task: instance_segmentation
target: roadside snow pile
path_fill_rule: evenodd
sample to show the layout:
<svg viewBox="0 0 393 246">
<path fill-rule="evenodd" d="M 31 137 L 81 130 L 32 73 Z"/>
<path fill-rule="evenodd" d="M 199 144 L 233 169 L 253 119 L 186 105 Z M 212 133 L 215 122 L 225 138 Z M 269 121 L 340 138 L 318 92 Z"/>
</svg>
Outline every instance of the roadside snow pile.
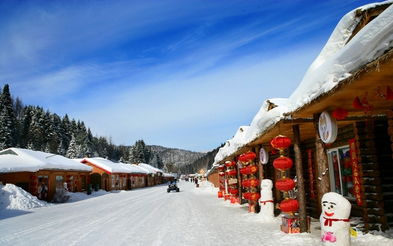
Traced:
<svg viewBox="0 0 393 246">
<path fill-rule="evenodd" d="M 21 188 L 16 186 L 12 184 L 7 184 L 5 186 L 0 184 L 0 210 L 6 209 L 13 210 L 25 210 L 39 207 L 50 206 L 47 202 L 39 200 L 38 198 L 32 195 Z"/>
</svg>

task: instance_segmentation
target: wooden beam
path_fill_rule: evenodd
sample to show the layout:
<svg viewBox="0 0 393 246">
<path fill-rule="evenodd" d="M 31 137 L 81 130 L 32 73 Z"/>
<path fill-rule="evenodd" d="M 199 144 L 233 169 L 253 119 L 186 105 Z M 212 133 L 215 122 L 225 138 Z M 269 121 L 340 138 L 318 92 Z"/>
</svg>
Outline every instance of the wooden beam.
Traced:
<svg viewBox="0 0 393 246">
<path fill-rule="evenodd" d="M 307 223 L 306 205 L 305 194 L 304 180 L 303 173 L 302 158 L 300 146 L 300 129 L 299 125 L 294 125 L 292 126 L 293 132 L 294 145 L 295 159 L 295 164 L 297 180 L 297 185 L 298 191 L 297 198 L 299 202 L 299 207 L 300 227 L 300 232 L 308 232 Z"/>
<path fill-rule="evenodd" d="M 328 163 L 327 155 L 325 151 L 324 144 L 321 139 L 319 135 L 318 125 L 319 117 L 320 114 L 315 114 L 314 117 L 315 138 L 316 154 L 316 168 L 317 174 L 316 181 L 317 185 L 318 203 L 318 207 L 320 211 L 321 206 L 320 202 L 324 193 L 330 192 L 330 188 Z"/>
</svg>

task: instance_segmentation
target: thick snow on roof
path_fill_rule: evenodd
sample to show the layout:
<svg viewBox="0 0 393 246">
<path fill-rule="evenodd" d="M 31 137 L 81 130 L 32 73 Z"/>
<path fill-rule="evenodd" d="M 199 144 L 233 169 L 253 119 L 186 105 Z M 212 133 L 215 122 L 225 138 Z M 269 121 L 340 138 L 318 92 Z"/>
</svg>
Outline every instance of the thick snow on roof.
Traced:
<svg viewBox="0 0 393 246">
<path fill-rule="evenodd" d="M 244 135 L 240 137 L 235 137 L 227 141 L 224 146 L 220 148 L 215 158 L 214 164 L 218 163 L 228 156 L 234 153 L 239 149 L 257 138 L 270 127 L 284 118 L 284 114 L 295 111 L 319 96 L 329 91 L 345 79 L 349 77 L 363 66 L 375 60 L 380 56 L 393 47 L 393 5 L 390 6 L 378 16 L 364 27 L 348 42 L 354 29 L 358 24 L 360 20 L 355 14 L 358 9 L 365 10 L 381 5 L 389 3 L 393 3 L 393 0 L 380 3 L 370 4 L 358 8 L 350 12 L 343 17 L 338 24 L 320 54 L 311 65 L 297 88 L 288 99 L 271 99 L 264 102 L 261 108 L 252 121 Z M 270 102 L 278 106 L 269 110 Z"/>
<path fill-rule="evenodd" d="M 122 162 L 123 167 L 127 168 L 130 172 L 131 173 L 143 174 L 147 174 L 149 173 L 146 169 L 142 168 L 141 169 L 138 165 L 132 164 L 123 164 Z"/>
<path fill-rule="evenodd" d="M 275 98 L 273 99 L 265 100 L 260 109 L 251 122 L 250 126 L 244 127 L 240 127 L 235 135 L 232 139 L 227 141 L 223 147 L 221 147 L 215 157 L 215 164 L 221 161 L 226 157 L 234 153 L 239 149 L 248 143 L 256 139 L 263 131 L 277 122 L 282 118 L 284 113 L 287 112 L 287 99 L 279 98 Z M 275 107 L 269 110 L 269 108 L 273 103 Z M 243 131 L 240 130 L 243 129 Z"/>
<path fill-rule="evenodd" d="M 0 152 L 0 173 L 17 172 L 35 172 L 41 170 L 49 170 L 51 169 L 60 170 L 91 171 L 91 167 L 76 162 L 68 158 L 62 156 L 49 153 L 18 148 L 10 148 Z"/>
<path fill-rule="evenodd" d="M 163 171 L 148 164 L 142 163 L 140 163 L 137 165 L 141 168 L 143 168 L 149 171 L 149 173 L 155 174 L 156 173 L 164 173 Z"/>
<path fill-rule="evenodd" d="M 84 162 L 88 162 L 100 168 L 105 170 L 110 173 L 132 173 L 130 169 L 124 166 L 125 164 L 116 163 L 104 158 L 99 157 L 95 157 L 93 158 L 85 158 L 81 161 Z"/>
<path fill-rule="evenodd" d="M 342 81 L 350 76 L 364 65 L 375 60 L 385 52 L 393 47 L 393 7 L 392 5 L 363 28 L 347 43 L 354 29 L 361 19 L 354 16 L 357 8 L 345 15 L 340 21 L 336 27 L 324 48 L 309 68 L 300 84 L 290 97 L 288 101 L 289 111 L 294 111 L 299 108 L 308 103 L 322 94 L 329 91 Z M 364 10 L 375 7 L 379 5 L 393 2 L 392 0 L 377 4 L 371 4 L 358 8 Z"/>
</svg>

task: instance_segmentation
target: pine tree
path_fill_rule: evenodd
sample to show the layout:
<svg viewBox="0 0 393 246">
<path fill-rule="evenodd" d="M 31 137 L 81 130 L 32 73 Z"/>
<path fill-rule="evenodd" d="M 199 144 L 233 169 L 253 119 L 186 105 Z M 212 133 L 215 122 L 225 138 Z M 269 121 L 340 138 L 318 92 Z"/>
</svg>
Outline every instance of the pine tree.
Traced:
<svg viewBox="0 0 393 246">
<path fill-rule="evenodd" d="M 136 144 L 130 148 L 129 161 L 132 163 L 148 163 L 150 158 L 150 152 L 147 148 L 143 140 L 139 140 L 134 143 Z"/>
<path fill-rule="evenodd" d="M 73 135 L 70 142 L 68 149 L 66 153 L 66 157 L 73 159 L 81 157 L 79 155 L 79 148 L 76 142 L 76 139 L 74 135 Z"/>
<path fill-rule="evenodd" d="M 3 89 L 3 91 L 0 97 L 0 149 L 3 149 L 16 146 L 16 118 L 14 112 L 13 106 L 8 84 L 6 84 Z"/>
</svg>

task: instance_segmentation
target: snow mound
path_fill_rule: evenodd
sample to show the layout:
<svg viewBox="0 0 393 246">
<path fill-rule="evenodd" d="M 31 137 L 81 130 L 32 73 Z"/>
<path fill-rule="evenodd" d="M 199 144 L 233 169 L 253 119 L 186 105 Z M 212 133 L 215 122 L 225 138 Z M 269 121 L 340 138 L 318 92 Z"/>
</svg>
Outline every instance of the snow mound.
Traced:
<svg viewBox="0 0 393 246">
<path fill-rule="evenodd" d="M 21 188 L 16 186 L 12 184 L 8 184 L 4 185 L 0 185 L 0 210 L 4 209 L 15 210 L 25 210 L 40 207 L 44 207 L 49 205 L 47 202 L 39 200 L 38 198 L 32 195 Z"/>
<path fill-rule="evenodd" d="M 68 201 L 66 202 L 75 202 L 84 200 L 108 194 L 110 194 L 111 193 L 101 189 L 97 191 L 93 191 L 92 194 L 88 195 L 86 193 L 82 192 L 70 192 L 66 194 L 70 196 L 70 197 Z"/>
</svg>

